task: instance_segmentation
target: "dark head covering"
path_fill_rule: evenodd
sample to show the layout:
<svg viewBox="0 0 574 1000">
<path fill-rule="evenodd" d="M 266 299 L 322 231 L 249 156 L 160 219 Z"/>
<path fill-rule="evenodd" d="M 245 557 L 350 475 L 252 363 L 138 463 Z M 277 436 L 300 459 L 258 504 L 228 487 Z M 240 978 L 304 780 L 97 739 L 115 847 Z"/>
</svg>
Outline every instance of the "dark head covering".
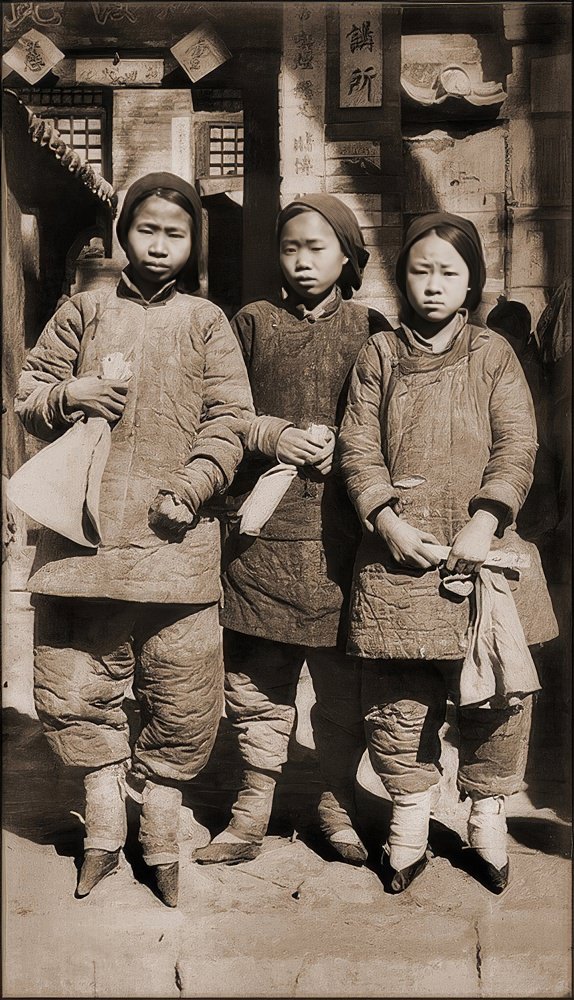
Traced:
<svg viewBox="0 0 574 1000">
<path fill-rule="evenodd" d="M 283 228 L 289 220 L 304 211 L 313 211 L 322 215 L 334 231 L 348 260 L 337 283 L 340 287 L 343 298 L 350 299 L 354 290 L 361 288 L 363 271 L 369 259 L 369 254 L 365 247 L 362 231 L 353 212 L 335 196 L 320 193 L 302 196 L 289 203 L 280 213 L 277 220 L 277 238 L 279 239 Z"/>
<path fill-rule="evenodd" d="M 482 244 L 477 229 L 471 221 L 460 216 L 444 212 L 437 212 L 425 215 L 413 221 L 407 230 L 404 243 L 397 259 L 395 275 L 398 288 L 406 301 L 406 265 L 408 253 L 411 247 L 427 233 L 434 230 L 440 238 L 446 239 L 464 259 L 470 274 L 470 289 L 464 304 L 470 310 L 476 309 L 480 302 L 486 278 L 486 268 Z"/>
<path fill-rule="evenodd" d="M 141 177 L 128 188 L 116 226 L 117 236 L 121 246 L 126 252 L 128 231 L 136 208 L 144 199 L 162 190 L 176 191 L 185 201 L 193 222 L 192 241 L 192 251 L 188 262 L 178 276 L 178 284 L 184 291 L 193 292 L 199 288 L 200 257 L 202 242 L 202 205 L 198 194 L 193 186 L 177 175 L 167 172 L 154 172 Z"/>
</svg>

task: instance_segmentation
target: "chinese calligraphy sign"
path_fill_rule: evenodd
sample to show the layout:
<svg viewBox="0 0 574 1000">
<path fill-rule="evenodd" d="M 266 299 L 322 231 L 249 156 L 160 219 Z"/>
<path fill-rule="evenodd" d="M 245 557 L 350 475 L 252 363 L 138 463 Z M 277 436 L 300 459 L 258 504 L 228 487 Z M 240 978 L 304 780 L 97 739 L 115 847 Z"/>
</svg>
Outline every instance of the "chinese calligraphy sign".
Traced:
<svg viewBox="0 0 574 1000">
<path fill-rule="evenodd" d="M 171 51 L 192 81 L 196 82 L 214 70 L 232 56 L 220 37 L 209 24 L 202 24 L 183 38 L 172 47 Z"/>
<path fill-rule="evenodd" d="M 52 68 L 64 58 L 64 54 L 44 35 L 35 29 L 31 29 L 20 37 L 13 47 L 4 55 L 4 62 L 14 70 L 29 83 L 33 85 L 43 78 Z"/>
<path fill-rule="evenodd" d="M 381 12 L 380 6 L 371 6 L 358 3 L 350 3 L 340 6 L 339 52 L 340 84 L 339 104 L 341 108 L 365 107 L 380 107 L 382 103 L 382 45 Z"/>
</svg>

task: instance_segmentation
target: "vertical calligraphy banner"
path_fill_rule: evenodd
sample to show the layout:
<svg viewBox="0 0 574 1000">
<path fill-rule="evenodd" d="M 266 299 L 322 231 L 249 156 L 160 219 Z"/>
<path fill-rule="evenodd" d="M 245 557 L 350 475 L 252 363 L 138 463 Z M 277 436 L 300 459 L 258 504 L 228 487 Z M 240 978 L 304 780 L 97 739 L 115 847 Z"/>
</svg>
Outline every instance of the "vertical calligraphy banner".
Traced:
<svg viewBox="0 0 574 1000">
<path fill-rule="evenodd" d="M 282 71 L 281 76 L 281 125 L 280 129 L 282 186 L 281 193 L 283 202 L 298 194 L 322 191 L 325 187 L 324 124 L 325 108 L 326 42 L 325 12 L 323 4 L 288 3 L 284 7 Z"/>
<path fill-rule="evenodd" d="M 339 42 L 339 61 L 340 81 L 339 104 L 340 108 L 376 108 L 382 106 L 382 18 L 381 5 L 367 5 L 360 3 L 340 3 Z"/>
</svg>

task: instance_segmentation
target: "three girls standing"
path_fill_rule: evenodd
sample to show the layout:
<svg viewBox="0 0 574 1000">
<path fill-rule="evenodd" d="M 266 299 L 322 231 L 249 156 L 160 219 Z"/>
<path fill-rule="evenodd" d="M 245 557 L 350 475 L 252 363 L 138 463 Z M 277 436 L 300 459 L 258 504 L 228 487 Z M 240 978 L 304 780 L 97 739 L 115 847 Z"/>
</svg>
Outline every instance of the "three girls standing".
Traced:
<svg viewBox="0 0 574 1000">
<path fill-rule="evenodd" d="M 96 555 L 51 547 L 30 587 L 46 597 L 37 615 L 36 700 L 49 740 L 64 762 L 86 769 L 86 849 L 77 895 L 84 895 L 116 866 L 125 834 L 125 782 L 142 802 L 141 842 L 165 903 L 177 901 L 177 821 L 181 796 L 178 785 L 201 769 L 215 739 L 220 691 L 213 616 L 217 595 L 214 532 L 199 516 L 202 502 L 230 485 L 244 442 L 249 453 L 235 488 L 246 493 L 277 460 L 295 466 L 299 474 L 256 540 L 230 531 L 224 555 L 225 698 L 244 762 L 243 782 L 227 829 L 195 856 L 204 863 L 249 861 L 260 850 L 295 720 L 295 692 L 301 667 L 306 659 L 318 698 L 312 718 L 324 784 L 319 810 L 322 830 L 340 859 L 360 865 L 368 855 L 354 827 L 354 778 L 367 736 L 371 761 L 394 801 L 391 826 L 383 857 L 393 891 L 403 891 L 425 866 L 432 789 L 439 781 L 439 737 L 448 691 L 459 701 L 461 665 L 469 638 L 470 602 L 445 593 L 435 544 L 450 547 L 445 571 L 475 580 L 492 547 L 526 555 L 530 565 L 512 591 L 530 644 L 554 637 L 555 624 L 537 552 L 517 537 L 513 524 L 531 481 L 537 437 L 529 392 L 512 350 L 501 338 L 467 320 L 483 292 L 485 265 L 479 238 L 471 222 L 443 213 L 419 219 L 411 226 L 397 263 L 397 283 L 405 301 L 405 321 L 393 332 L 382 317 L 350 301 L 368 258 L 356 217 L 335 197 L 319 194 L 298 199 L 280 213 L 277 230 L 283 293 L 245 307 L 232 322 L 248 369 L 256 416 L 236 344 L 215 306 L 182 297 L 177 285 L 199 243 L 200 215 L 194 190 L 172 175 L 151 175 L 129 189 L 117 230 L 130 262 L 117 292 L 78 295 L 60 309 L 27 360 L 17 406 L 27 429 L 51 440 L 78 417 L 105 416 L 115 427 L 102 492 L 104 544 Z M 492 890 L 501 892 L 508 880 L 504 797 L 521 787 L 528 745 L 530 687 L 509 702 L 500 696 L 460 710 L 460 792 L 471 799 L 468 838 Z M 132 755 L 120 703 L 136 663 L 145 724 Z M 93 376 L 103 353 L 121 349 L 137 376 L 129 390 Z M 338 443 L 335 447 L 351 370 L 358 353 Z M 312 429 L 317 423 L 326 431 L 319 445 Z"/>
</svg>

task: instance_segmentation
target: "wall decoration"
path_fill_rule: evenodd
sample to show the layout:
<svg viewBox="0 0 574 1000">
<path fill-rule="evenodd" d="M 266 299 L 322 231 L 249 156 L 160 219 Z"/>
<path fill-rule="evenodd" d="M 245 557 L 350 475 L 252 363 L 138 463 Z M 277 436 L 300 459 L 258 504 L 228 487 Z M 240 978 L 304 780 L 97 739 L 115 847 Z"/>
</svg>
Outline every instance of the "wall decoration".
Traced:
<svg viewBox="0 0 574 1000">
<path fill-rule="evenodd" d="M 8 4 L 11 10 L 10 15 L 6 20 L 5 27 L 8 30 L 15 29 L 21 26 L 26 20 L 30 19 L 39 26 L 58 25 L 62 24 L 62 15 L 61 11 L 64 7 L 64 2 L 51 4 L 47 3 L 14 3 Z"/>
<path fill-rule="evenodd" d="M 382 106 L 382 21 L 380 4 L 369 6 L 359 3 L 341 4 L 339 24 L 339 104 L 341 108 L 373 108 Z"/>
<path fill-rule="evenodd" d="M 481 107 L 496 104 L 500 105 L 506 99 L 506 94 L 501 84 L 497 82 L 478 83 L 473 81 L 467 71 L 461 66 L 453 64 L 446 66 L 440 70 L 431 86 L 425 87 L 416 85 L 404 77 L 401 77 L 401 85 L 408 98 L 422 106 L 441 105 L 450 98 L 464 101 L 473 106 Z"/>
<path fill-rule="evenodd" d="M 164 64 L 162 59 L 126 59 L 114 60 L 110 58 L 98 58 L 96 59 L 77 59 L 75 77 L 76 83 L 110 86 L 146 86 L 161 85 L 164 71 Z"/>
<path fill-rule="evenodd" d="M 95 18 L 98 24 L 105 24 L 109 21 L 118 21 L 127 20 L 132 23 L 136 22 L 137 16 L 130 3 L 108 2 L 92 2 L 91 5 Z"/>
<path fill-rule="evenodd" d="M 22 35 L 7 53 L 3 57 L 4 62 L 30 84 L 34 85 L 40 80 L 64 58 L 64 53 L 53 44 L 50 39 L 35 29 L 31 29 Z"/>
<path fill-rule="evenodd" d="M 196 28 L 174 45 L 170 50 L 190 78 L 192 82 L 196 82 L 217 68 L 230 58 L 231 54 L 222 40 L 211 25 L 204 23 Z"/>
</svg>

